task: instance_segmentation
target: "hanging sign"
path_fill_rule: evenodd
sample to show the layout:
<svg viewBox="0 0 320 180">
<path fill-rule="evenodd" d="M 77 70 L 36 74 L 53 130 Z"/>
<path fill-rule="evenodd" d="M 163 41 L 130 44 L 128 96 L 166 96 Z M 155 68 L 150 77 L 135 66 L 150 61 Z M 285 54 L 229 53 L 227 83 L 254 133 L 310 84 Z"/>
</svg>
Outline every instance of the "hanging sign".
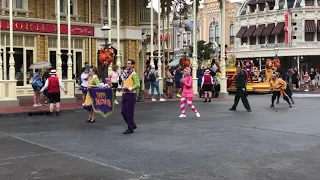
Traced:
<svg viewBox="0 0 320 180">
<path fill-rule="evenodd" d="M 51 23 L 29 22 L 31 21 L 13 21 L 13 31 L 29 32 L 42 33 L 52 33 L 56 34 L 57 32 L 57 24 Z M 74 35 L 90 36 L 94 36 L 94 27 L 88 26 L 80 26 L 72 25 L 71 28 L 71 34 Z M 1 20 L 1 30 L 8 30 L 8 32 L 10 28 L 9 25 L 10 25 L 8 20 Z M 68 34 L 68 26 L 65 24 L 61 24 L 60 27 L 60 33 L 63 34 Z"/>
</svg>

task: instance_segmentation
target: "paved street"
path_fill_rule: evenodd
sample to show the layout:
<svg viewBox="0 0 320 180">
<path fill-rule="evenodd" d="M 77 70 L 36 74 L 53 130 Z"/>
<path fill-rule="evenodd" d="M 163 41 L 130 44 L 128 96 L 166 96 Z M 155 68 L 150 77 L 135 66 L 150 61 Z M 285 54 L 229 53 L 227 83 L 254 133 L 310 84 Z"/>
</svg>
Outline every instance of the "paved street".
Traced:
<svg viewBox="0 0 320 180">
<path fill-rule="evenodd" d="M 128 180 L 148 179 L 153 180 L 318 180 L 320 176 L 320 130 L 318 97 L 306 98 L 296 98 L 296 104 L 292 109 L 287 108 L 287 104 L 283 101 L 273 109 L 269 108 L 270 102 L 270 95 L 253 95 L 249 98 L 253 112 L 247 113 L 240 102 L 237 112 L 228 112 L 233 101 L 217 101 L 207 104 L 200 102 L 194 103 L 201 114 L 201 119 L 196 119 L 193 113 L 188 109 L 186 119 L 177 119 L 180 112 L 178 102 L 150 103 L 140 103 L 136 108 L 136 122 L 138 126 L 136 133 L 129 135 L 121 134 L 125 129 L 125 125 L 119 113 L 119 106 L 117 106 L 114 114 L 107 119 L 98 118 L 95 124 L 85 124 L 87 114 L 82 111 L 75 113 L 64 113 L 59 118 L 42 116 L 0 118 L 0 180 L 19 180 L 23 179 L 34 180 Z"/>
</svg>

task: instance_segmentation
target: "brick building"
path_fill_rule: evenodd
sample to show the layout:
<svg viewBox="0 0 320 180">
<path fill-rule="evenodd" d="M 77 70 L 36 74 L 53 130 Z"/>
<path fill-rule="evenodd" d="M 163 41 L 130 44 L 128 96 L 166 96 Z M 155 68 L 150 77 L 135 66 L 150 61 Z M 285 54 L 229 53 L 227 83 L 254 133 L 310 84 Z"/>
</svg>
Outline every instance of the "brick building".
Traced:
<svg viewBox="0 0 320 180">
<path fill-rule="evenodd" d="M 56 0 L 13 0 L 13 26 L 14 34 L 13 40 L 15 64 L 15 76 L 17 80 L 16 92 L 15 96 L 28 96 L 33 94 L 33 90 L 29 82 L 32 71 L 28 69 L 30 65 L 38 61 L 50 61 L 55 69 L 56 65 L 57 36 L 56 13 Z M 80 76 L 84 62 L 88 62 L 94 66 L 99 66 L 99 61 L 97 57 L 98 52 L 104 42 L 105 36 L 101 29 L 102 25 L 107 23 L 107 6 L 108 0 L 71 0 L 71 20 L 72 64 L 73 74 L 76 78 Z M 146 0 L 120 0 L 120 31 L 117 32 L 116 23 L 116 0 L 111 0 L 111 15 L 112 20 L 111 35 L 113 46 L 117 50 L 117 33 L 120 33 L 120 51 L 122 63 L 129 58 L 137 61 L 137 72 L 144 68 L 139 56 L 143 31 L 149 28 L 150 18 L 150 9 L 146 8 Z M 3 71 L 1 81 L 9 80 L 9 47 L 10 43 L 9 34 L 9 0 L 0 0 L 1 14 L 1 30 L 0 34 L 1 40 L 1 54 Z M 62 68 L 63 74 L 66 74 L 68 45 L 67 36 L 67 0 L 60 0 L 61 24 L 61 50 Z M 0 100 L 11 94 L 5 90 L 5 92 L 0 93 Z"/>
</svg>

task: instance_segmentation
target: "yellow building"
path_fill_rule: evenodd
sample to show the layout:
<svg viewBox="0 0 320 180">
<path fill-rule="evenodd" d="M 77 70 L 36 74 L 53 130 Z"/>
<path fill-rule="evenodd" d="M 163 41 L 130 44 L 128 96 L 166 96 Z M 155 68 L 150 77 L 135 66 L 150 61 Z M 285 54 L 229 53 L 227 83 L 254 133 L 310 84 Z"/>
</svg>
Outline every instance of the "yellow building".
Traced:
<svg viewBox="0 0 320 180">
<path fill-rule="evenodd" d="M 0 3 L 2 16 L 1 19 L 1 28 L 0 35 L 1 39 L 0 70 L 0 105 L 7 105 L 6 101 L 16 100 L 18 96 L 28 96 L 33 95 L 33 90 L 29 82 L 32 71 L 28 69 L 30 65 L 38 61 L 50 61 L 55 69 L 56 68 L 57 58 L 57 39 L 56 0 L 13 0 L 13 39 L 15 79 L 9 79 L 9 50 L 10 45 L 9 30 L 9 0 L 2 0 Z M 107 23 L 108 17 L 108 0 L 71 0 L 71 36 L 72 70 L 73 77 L 79 77 L 83 66 L 85 62 L 89 62 L 91 65 L 99 67 L 99 62 L 97 54 L 101 47 L 104 43 L 105 35 L 101 30 L 102 25 Z M 117 33 L 117 23 L 116 19 L 117 11 L 117 0 L 111 0 L 111 16 L 112 24 L 111 31 L 112 45 L 115 49 L 119 49 L 121 64 L 123 64 L 128 58 L 136 60 L 136 71 L 141 70 L 143 65 L 139 55 L 143 30 L 150 28 L 150 9 L 146 8 L 147 4 L 147 0 L 120 0 L 120 31 Z M 61 48 L 62 70 L 63 76 L 65 79 L 67 70 L 68 48 L 67 33 L 68 35 L 67 17 L 68 0 L 60 0 L 61 26 Z M 73 97 L 77 90 L 77 86 L 74 90 L 68 89 L 68 97 Z M 16 79 L 16 91 L 12 92 L 12 83 Z M 120 45 L 117 44 L 117 38 L 120 38 Z"/>
<path fill-rule="evenodd" d="M 200 11 L 199 13 L 201 26 L 200 35 L 200 39 L 205 41 L 208 42 L 215 42 L 220 45 L 220 40 L 221 34 L 220 29 L 221 23 L 220 12 L 221 14 L 220 7 L 220 3 L 216 0 L 204 0 L 203 7 Z M 234 46 L 235 30 L 236 17 L 238 8 L 240 4 L 238 3 L 231 3 L 230 1 L 226 1 L 225 6 L 226 4 L 226 11 L 225 28 L 226 32 L 225 41 L 229 48 L 231 48 Z"/>
</svg>

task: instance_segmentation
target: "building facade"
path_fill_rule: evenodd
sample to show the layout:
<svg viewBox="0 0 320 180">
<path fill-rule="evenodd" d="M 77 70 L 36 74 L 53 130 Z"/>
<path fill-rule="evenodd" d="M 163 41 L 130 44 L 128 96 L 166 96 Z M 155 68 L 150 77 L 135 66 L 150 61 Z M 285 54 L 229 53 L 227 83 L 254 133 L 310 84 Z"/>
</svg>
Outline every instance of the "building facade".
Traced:
<svg viewBox="0 0 320 180">
<path fill-rule="evenodd" d="M 0 37 L 1 61 L 0 65 L 2 70 L 0 82 L 0 86 L 4 88 L 0 94 L 0 100 L 9 100 L 18 96 L 28 96 L 33 95 L 33 90 L 29 81 L 33 71 L 29 69 L 30 65 L 38 61 L 47 61 L 52 63 L 53 68 L 56 68 L 57 62 L 57 23 L 56 16 L 57 8 L 56 4 L 57 0 L 45 0 L 41 1 L 33 0 L 13 0 L 13 38 L 14 64 L 16 84 L 16 92 L 9 91 L 10 87 L 4 84 L 14 79 L 9 79 L 9 48 L 10 44 L 9 31 L 9 0 L 0 0 L 1 14 L 1 26 Z M 108 0 L 71 0 L 70 12 L 71 16 L 71 36 L 72 70 L 73 78 L 75 79 L 80 76 L 84 62 L 88 62 L 94 66 L 99 66 L 98 52 L 105 43 L 106 34 L 101 31 L 102 25 L 108 23 Z M 146 8 L 147 4 L 147 0 L 120 0 L 120 32 L 117 31 L 117 23 L 116 19 L 117 13 L 117 0 L 111 0 L 111 19 L 112 23 L 111 32 L 112 46 L 119 51 L 121 65 L 128 59 L 133 59 L 137 61 L 136 68 L 138 72 L 144 64 L 140 60 L 139 54 L 141 49 L 142 32 L 150 26 L 150 9 Z M 60 0 L 61 38 L 61 48 L 62 70 L 63 80 L 67 77 L 66 73 L 68 68 L 67 61 L 68 45 L 67 36 L 68 32 L 67 19 L 68 0 Z M 67 90 L 71 92 L 77 92 L 77 88 Z M 120 43 L 117 45 L 117 38 L 120 38 Z M 74 97 L 74 93 L 69 94 Z"/>
<path fill-rule="evenodd" d="M 271 0 L 247 0 L 242 5 L 237 18 L 236 48 L 234 52 L 237 58 L 242 58 L 251 59 L 256 61 L 260 61 L 260 67 L 265 65 L 265 60 L 269 58 L 272 59 L 276 56 L 280 58 L 282 66 L 286 69 L 297 67 L 301 71 L 310 70 L 310 68 L 319 68 L 320 62 L 319 57 L 320 53 L 319 49 L 320 45 L 320 17 L 319 13 L 320 9 L 317 0 L 281 0 L 277 1 Z"/>
<path fill-rule="evenodd" d="M 204 0 L 203 7 L 199 12 L 201 25 L 200 26 L 200 39 L 207 42 L 215 42 L 220 45 L 220 40 L 221 34 L 220 30 L 221 26 L 221 17 L 220 4 L 218 0 Z M 232 49 L 234 46 L 235 34 L 235 28 L 237 12 L 241 4 L 237 3 L 231 3 L 230 1 L 226 1 L 225 6 L 226 6 L 225 27 L 225 34 L 226 32 L 225 39 L 226 44 L 228 47 L 228 49 Z"/>
</svg>

